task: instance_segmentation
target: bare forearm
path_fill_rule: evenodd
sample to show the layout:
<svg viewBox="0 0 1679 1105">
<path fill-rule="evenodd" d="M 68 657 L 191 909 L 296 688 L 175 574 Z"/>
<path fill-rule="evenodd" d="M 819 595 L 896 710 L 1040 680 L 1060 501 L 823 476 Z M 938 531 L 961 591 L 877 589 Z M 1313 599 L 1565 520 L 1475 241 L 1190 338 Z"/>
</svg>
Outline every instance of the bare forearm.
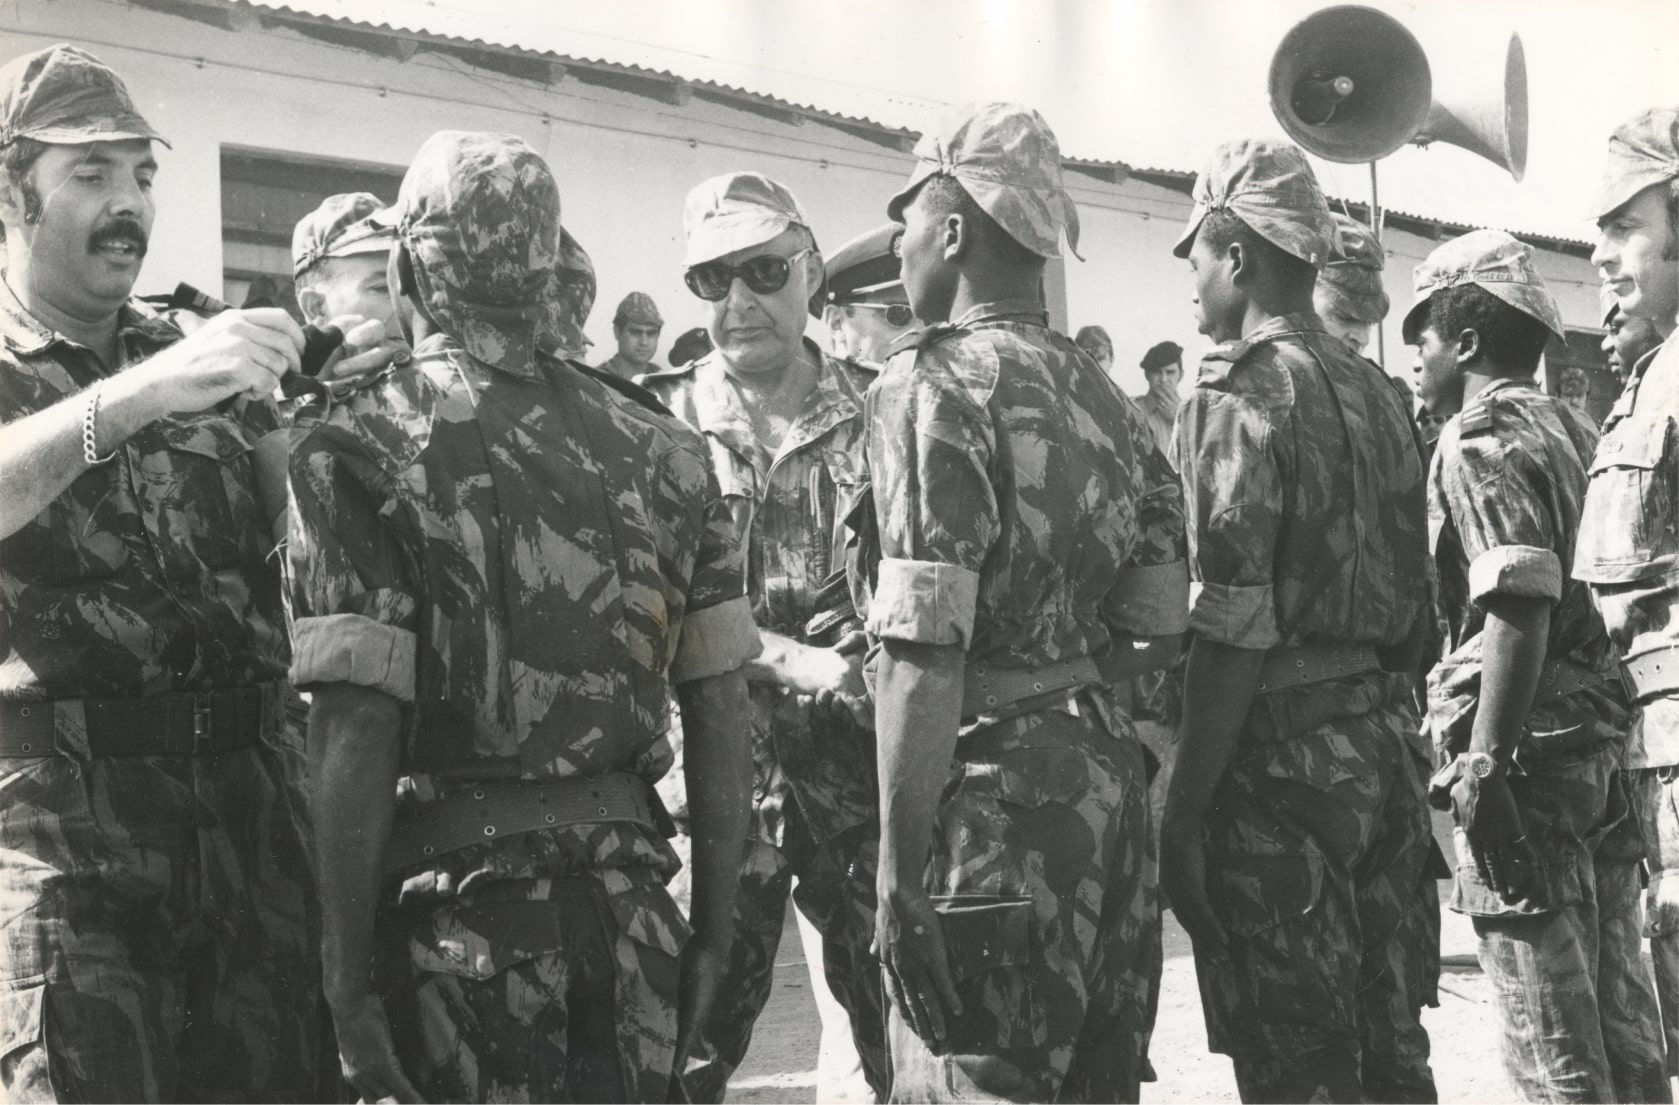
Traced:
<svg viewBox="0 0 1679 1105">
<path fill-rule="evenodd" d="M 83 448 L 83 425 L 88 395 L 82 391 L 28 417 L 6 425 L 0 432 L 0 538 L 12 535 L 37 516 L 89 468 Z M 96 450 L 104 456 L 159 415 L 146 388 L 136 388 L 124 372 L 97 385 L 101 390 L 96 419 Z"/>
<path fill-rule="evenodd" d="M 882 832 L 879 867 L 882 892 L 893 886 L 920 889 L 939 801 L 948 778 L 959 732 L 966 654 L 960 647 L 919 644 L 887 639 L 883 643 L 876 679 L 876 720 Z"/>
<path fill-rule="evenodd" d="M 345 683 L 315 687 L 309 730 L 311 815 L 315 832 L 323 922 L 322 947 L 323 987 L 333 1007 L 348 1009 L 366 996 L 371 986 L 374 924 L 385 849 L 391 835 L 400 752 L 400 708 L 395 700 L 380 692 Z"/>
<path fill-rule="evenodd" d="M 1265 652 L 1235 647 L 1196 637 L 1191 644 L 1185 674 L 1184 711 L 1165 816 L 1169 819 L 1201 821 L 1235 751 L 1241 728 L 1252 703 Z"/>
<path fill-rule="evenodd" d="M 803 652 L 810 647 L 783 635 L 771 631 L 759 629 L 763 647 L 759 655 L 748 661 L 743 670 L 748 683 L 766 683 L 798 690 L 805 690 L 799 678 L 798 666 Z"/>
<path fill-rule="evenodd" d="M 732 914 L 742 850 L 750 818 L 751 780 L 750 717 L 745 675 L 738 671 L 678 685 L 684 736 L 684 767 L 693 850 L 693 895 L 691 917 L 696 934 L 703 946 L 724 951 L 732 938 Z"/>
<path fill-rule="evenodd" d="M 1471 749 L 1506 760 L 1517 750 L 1542 672 L 1546 652 L 1551 606 L 1546 599 L 1491 595 L 1483 602 L 1488 614 L 1482 633 L 1483 676 L 1480 698 L 1471 738 Z"/>
</svg>

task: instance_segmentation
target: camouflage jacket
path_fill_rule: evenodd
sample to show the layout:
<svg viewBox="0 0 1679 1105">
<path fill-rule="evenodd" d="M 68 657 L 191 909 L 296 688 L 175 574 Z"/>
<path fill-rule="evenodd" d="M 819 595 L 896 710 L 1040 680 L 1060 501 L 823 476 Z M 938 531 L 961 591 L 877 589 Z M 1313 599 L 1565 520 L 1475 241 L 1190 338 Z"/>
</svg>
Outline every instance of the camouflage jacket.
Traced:
<svg viewBox="0 0 1679 1105">
<path fill-rule="evenodd" d="M 115 460 L 86 470 L 43 511 L 0 544 L 0 700 L 141 696 L 234 687 L 284 678 L 287 660 L 279 571 L 268 559 L 272 546 L 253 461 L 253 448 L 280 427 L 271 403 L 232 400 L 200 413 L 166 416 L 143 428 L 115 451 Z M 94 354 L 39 324 L 0 280 L 0 422 L 13 422 L 57 404 L 109 375 Z M 178 328 L 136 299 L 119 310 L 118 339 L 124 365 L 134 365 L 182 338 Z"/>
<path fill-rule="evenodd" d="M 1671 338 L 1639 362 L 1603 426 L 1603 436 L 1593 457 L 1572 574 L 1590 585 L 1610 637 L 1628 664 L 1660 663 L 1668 673 L 1679 670 L 1668 650 L 1679 648 L 1679 499 L 1679 339 Z M 1671 678 L 1651 683 L 1631 680 L 1641 707 L 1640 740 L 1629 751 L 1629 767 L 1679 765 L 1679 686 Z"/>
<path fill-rule="evenodd" d="M 705 438 L 724 498 L 747 549 L 747 590 L 759 627 L 804 642 L 824 584 L 845 566 L 846 519 L 867 486 L 863 454 L 863 396 L 875 377 L 872 370 L 827 356 L 808 341 L 805 352 L 819 362 L 818 384 L 776 453 L 771 455 L 756 441 L 749 414 L 715 351 L 677 371 L 650 374 L 642 382 Z M 778 846 L 783 840 L 782 810 L 791 796 L 819 842 L 874 818 L 878 804 L 872 734 L 849 718 L 814 709 L 810 698 L 767 683 L 752 684 L 756 826 L 758 838 Z"/>
<path fill-rule="evenodd" d="M 290 539 L 296 683 L 351 682 L 381 689 L 407 706 L 402 768 L 417 801 L 434 796 L 434 776 L 549 778 L 629 770 L 655 781 L 671 760 L 662 732 L 670 684 L 735 670 L 758 649 L 758 640 L 744 596 L 741 552 L 702 445 L 690 431 L 566 363 L 543 356 L 516 368 L 492 368 L 466 354 L 450 336 L 434 335 L 419 344 L 413 362 L 335 405 L 293 444 Z M 490 881 L 543 877 L 586 865 L 646 889 L 677 863 L 665 840 L 617 825 L 584 825 L 469 846 L 408 879 L 409 893 L 455 894 Z M 672 907 L 656 919 L 638 914 L 624 923 L 663 930 L 681 927 Z"/>
<path fill-rule="evenodd" d="M 1027 669 L 1101 652 L 1119 637 L 1177 634 L 1185 629 L 1186 577 L 1182 505 L 1177 481 L 1134 406 L 1092 360 L 1048 326 L 1041 307 L 1023 300 L 979 305 L 951 324 L 924 331 L 893 357 L 868 397 L 868 455 L 882 554 L 866 620 L 872 636 L 963 647 L 971 663 Z"/>
<path fill-rule="evenodd" d="M 1586 486 L 1586 463 L 1597 443 L 1597 432 L 1584 415 L 1524 381 L 1498 380 L 1482 390 L 1443 428 L 1427 479 L 1429 535 L 1439 573 L 1441 614 L 1447 629 L 1446 653 L 1429 677 L 1431 724 L 1442 750 L 1455 753 L 1466 749 L 1481 685 L 1484 599 L 1498 594 L 1549 599 L 1552 603 L 1546 664 L 1569 663 L 1583 675 L 1595 675 L 1619 699 L 1618 659 L 1584 583 L 1564 575 L 1576 542 Z M 1544 699 L 1543 686 L 1533 709 L 1527 746 L 1536 752 L 1623 736 L 1597 727 L 1556 724 L 1553 715 L 1566 704 Z"/>
<path fill-rule="evenodd" d="M 1275 317 L 1243 338 L 1214 348 L 1204 359 L 1194 391 L 1179 413 L 1178 470 L 1184 474 L 1192 582 L 1191 630 L 1201 637 L 1246 649 L 1361 643 L 1397 645 L 1415 629 L 1429 591 L 1423 466 L 1407 410 L 1395 388 L 1374 367 L 1329 336 L 1315 314 Z"/>
</svg>

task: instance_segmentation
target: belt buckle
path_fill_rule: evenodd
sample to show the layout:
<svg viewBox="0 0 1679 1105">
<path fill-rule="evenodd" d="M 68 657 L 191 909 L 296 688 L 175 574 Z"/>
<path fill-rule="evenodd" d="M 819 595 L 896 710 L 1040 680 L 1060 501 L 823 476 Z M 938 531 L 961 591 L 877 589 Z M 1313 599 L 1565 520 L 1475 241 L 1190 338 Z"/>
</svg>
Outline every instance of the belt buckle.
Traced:
<svg viewBox="0 0 1679 1105">
<path fill-rule="evenodd" d="M 192 755 L 200 755 L 210 751 L 213 728 L 212 696 L 208 693 L 196 693 L 193 698 L 193 708 Z"/>
</svg>

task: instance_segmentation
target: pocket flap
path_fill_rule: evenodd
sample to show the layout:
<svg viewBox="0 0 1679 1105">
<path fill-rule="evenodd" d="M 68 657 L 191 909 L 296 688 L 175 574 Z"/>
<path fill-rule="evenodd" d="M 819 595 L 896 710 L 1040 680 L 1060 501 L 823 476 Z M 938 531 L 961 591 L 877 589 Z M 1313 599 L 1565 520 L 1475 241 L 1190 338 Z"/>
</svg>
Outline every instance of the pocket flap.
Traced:
<svg viewBox="0 0 1679 1105">
<path fill-rule="evenodd" d="M 170 449 L 202 455 L 224 461 L 234 460 L 253 450 L 254 444 L 248 431 L 233 419 L 213 413 L 160 422 L 160 431 Z"/>
<path fill-rule="evenodd" d="M 1303 916 L 1317 906 L 1324 887 L 1323 859 L 1320 853 L 1311 849 L 1292 852 L 1245 851 L 1220 854 L 1217 866 L 1208 871 L 1209 891 L 1216 896 L 1211 904 L 1223 927 L 1237 934 L 1251 936 Z"/>
<path fill-rule="evenodd" d="M 1649 421 L 1627 419 L 1602 438 L 1593 456 L 1589 469 L 1591 475 L 1612 468 L 1652 469 L 1658 466 L 1666 450 L 1671 420 L 1663 418 Z"/>
<path fill-rule="evenodd" d="M 0 1055 L 5 1055 L 39 1040 L 41 1028 L 41 1012 L 46 985 L 44 981 L 34 981 L 21 984 L 6 984 L 0 991 Z"/>
<path fill-rule="evenodd" d="M 1030 927 L 1035 907 L 1032 899 L 997 895 L 932 896 L 931 901 L 940 918 L 952 979 L 959 982 L 998 968 L 1026 965 L 1030 956 Z"/>
</svg>

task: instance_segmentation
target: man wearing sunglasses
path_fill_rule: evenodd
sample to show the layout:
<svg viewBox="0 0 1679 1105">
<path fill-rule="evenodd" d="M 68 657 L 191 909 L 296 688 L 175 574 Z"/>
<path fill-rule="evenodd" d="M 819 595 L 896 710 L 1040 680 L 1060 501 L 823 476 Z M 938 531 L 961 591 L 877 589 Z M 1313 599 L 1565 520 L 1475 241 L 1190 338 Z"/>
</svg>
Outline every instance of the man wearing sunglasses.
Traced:
<svg viewBox="0 0 1679 1105">
<path fill-rule="evenodd" d="M 831 332 L 835 354 L 871 365 L 883 364 L 891 344 L 918 323 L 903 291 L 897 247 L 902 235 L 902 226 L 889 222 L 849 241 L 838 250 L 829 261 L 822 317 Z"/>
<path fill-rule="evenodd" d="M 1057 142 L 1041 116 L 1020 105 L 988 102 L 958 110 L 917 142 L 914 174 L 887 208 L 903 224 L 902 279 L 915 313 L 934 325 L 902 343 L 869 395 L 867 450 L 879 531 L 866 628 L 881 644 L 875 688 L 881 813 L 876 941 L 893 999 L 888 1030 L 893 1100 L 1137 1101 L 1160 972 L 1159 918 L 1143 749 L 1114 686 L 1137 638 L 1181 634 L 1187 621 L 1188 587 L 1180 493 L 1133 407 L 1092 360 L 1049 326 L 1039 287 L 1047 260 L 1078 243 L 1077 213 L 1063 185 Z"/>
<path fill-rule="evenodd" d="M 798 908 L 823 935 L 825 972 L 831 989 L 848 1014 L 866 1076 L 878 1094 L 885 1089 L 879 968 L 868 950 L 872 935 L 877 792 L 869 709 L 861 672 L 863 639 L 844 575 L 845 519 L 864 492 L 862 401 L 873 371 L 826 355 L 804 335 L 810 304 L 823 284 L 823 262 L 801 204 L 781 183 L 744 171 L 709 179 L 692 189 L 685 204 L 687 286 L 707 305 L 707 329 L 715 349 L 683 368 L 644 377 L 644 384 L 705 437 L 722 492 L 748 548 L 748 593 L 766 648 L 747 668 L 753 707 L 755 828 L 741 869 L 732 953 L 718 1002 L 702 1034 L 702 1061 L 684 1080 L 694 1101 L 720 1100 L 729 1076 L 745 1055 L 755 1020 L 767 1001 L 791 883 Z"/>
</svg>

